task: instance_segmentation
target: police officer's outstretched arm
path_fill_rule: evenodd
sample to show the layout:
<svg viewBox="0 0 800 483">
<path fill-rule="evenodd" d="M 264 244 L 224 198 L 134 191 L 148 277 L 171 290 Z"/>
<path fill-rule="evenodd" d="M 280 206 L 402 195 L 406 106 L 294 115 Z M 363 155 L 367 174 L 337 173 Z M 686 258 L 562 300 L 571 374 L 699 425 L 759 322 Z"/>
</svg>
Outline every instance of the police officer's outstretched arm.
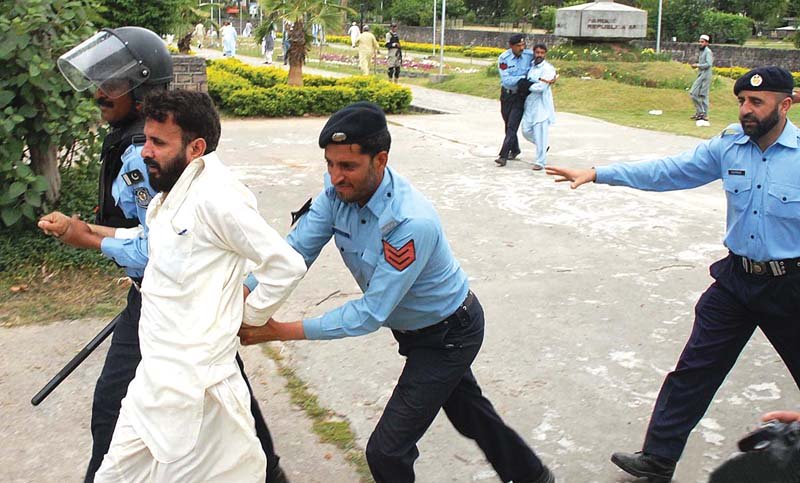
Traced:
<svg viewBox="0 0 800 483">
<path fill-rule="evenodd" d="M 596 172 L 594 168 L 584 169 L 573 169 L 554 166 L 546 166 L 545 170 L 548 175 L 556 176 L 555 182 L 570 182 L 570 188 L 575 189 L 586 183 L 593 182 L 596 180 Z"/>
</svg>

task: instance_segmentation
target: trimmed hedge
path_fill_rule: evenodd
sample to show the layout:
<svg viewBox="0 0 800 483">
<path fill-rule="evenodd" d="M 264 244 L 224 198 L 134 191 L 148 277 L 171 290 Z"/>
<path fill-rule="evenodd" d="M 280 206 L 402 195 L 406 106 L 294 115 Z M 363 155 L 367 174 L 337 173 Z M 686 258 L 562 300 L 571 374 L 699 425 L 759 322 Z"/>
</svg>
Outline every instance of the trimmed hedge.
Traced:
<svg viewBox="0 0 800 483">
<path fill-rule="evenodd" d="M 485 58 L 497 57 L 507 49 L 491 47 L 469 47 L 457 45 L 444 45 L 444 53 L 453 53 L 460 54 L 466 57 Z M 429 52 L 438 51 L 439 45 L 427 43 L 405 42 L 401 40 L 402 49 L 410 51 Z M 334 43 L 350 45 L 351 41 L 350 36 L 327 36 L 326 41 L 330 43 Z M 379 38 L 379 44 L 383 42 Z"/>
<path fill-rule="evenodd" d="M 750 68 L 740 67 L 713 67 L 713 72 L 721 76 L 730 78 L 735 80 L 751 70 Z M 800 72 L 791 72 L 795 85 L 800 85 Z"/>
<path fill-rule="evenodd" d="M 265 116 L 269 117 L 298 116 L 306 114 L 330 114 L 353 102 L 362 101 L 376 102 L 387 113 L 401 112 L 409 107 L 412 97 L 410 89 L 384 80 L 359 76 L 338 79 L 314 75 L 304 75 L 304 87 L 286 85 L 288 73 L 276 67 L 258 67 L 247 65 L 236 59 L 211 61 L 207 70 L 209 93 L 220 107 L 238 116 Z"/>
</svg>

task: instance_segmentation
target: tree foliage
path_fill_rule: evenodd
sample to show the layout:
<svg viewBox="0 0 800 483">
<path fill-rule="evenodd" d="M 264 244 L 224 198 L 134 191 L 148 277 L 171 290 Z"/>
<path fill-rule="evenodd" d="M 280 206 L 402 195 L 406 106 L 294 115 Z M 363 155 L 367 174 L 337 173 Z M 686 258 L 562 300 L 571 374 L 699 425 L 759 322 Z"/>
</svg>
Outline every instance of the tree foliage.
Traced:
<svg viewBox="0 0 800 483">
<path fill-rule="evenodd" d="M 335 32 L 342 29 L 343 21 L 343 13 L 356 14 L 353 10 L 332 1 L 322 0 L 267 0 L 263 7 L 266 12 L 271 12 L 263 21 L 277 23 L 286 22 L 291 23 L 291 29 L 283 34 L 289 37 L 291 44 L 288 52 L 289 74 L 288 84 L 298 86 L 303 84 L 302 70 L 311 40 L 311 26 L 319 23 L 327 32 Z"/>
<path fill-rule="evenodd" d="M 703 13 L 699 31 L 709 35 L 714 42 L 719 43 L 732 43 L 743 45 L 747 39 L 751 37 L 753 23 L 751 19 L 744 16 L 712 10 L 708 10 Z"/>
<path fill-rule="evenodd" d="M 198 4 L 195 0 L 102 0 L 102 9 L 101 14 L 103 21 L 101 27 L 113 28 L 125 26 L 137 26 L 149 29 L 159 34 L 171 33 L 174 28 L 181 23 L 181 16 L 186 13 L 189 8 Z"/>
<path fill-rule="evenodd" d="M 89 17 L 97 6 L 93 0 L 29 0 L 25 2 L 13 2 L 0 18 L 0 64 L 4 73 L 0 78 L 0 137 L 3 141 L 0 145 L 0 226 L 12 226 L 24 218 L 35 221 L 37 213 L 45 202 L 55 203 L 60 193 L 59 163 L 66 165 L 90 151 L 95 137 L 91 130 L 98 112 L 86 97 L 73 91 L 57 70 L 56 61 L 57 57 L 95 32 Z"/>
</svg>

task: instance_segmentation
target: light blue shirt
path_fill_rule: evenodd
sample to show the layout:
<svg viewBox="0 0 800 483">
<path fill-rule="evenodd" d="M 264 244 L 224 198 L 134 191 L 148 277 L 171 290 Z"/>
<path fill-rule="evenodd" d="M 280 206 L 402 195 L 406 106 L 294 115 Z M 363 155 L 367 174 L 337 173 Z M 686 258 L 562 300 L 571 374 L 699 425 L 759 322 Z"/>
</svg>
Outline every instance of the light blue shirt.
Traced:
<svg viewBox="0 0 800 483">
<path fill-rule="evenodd" d="M 537 65 L 533 65 L 527 75 L 528 80 L 532 82 L 529 89 L 530 93 L 526 98 L 523 116 L 523 121 L 527 124 L 531 125 L 547 121 L 551 124 L 555 123 L 556 117 L 551 84 L 541 81 L 541 79 L 552 81 L 556 76 L 556 69 L 548 62 L 544 60 Z"/>
<path fill-rule="evenodd" d="M 290 245 L 302 255 L 309 267 L 332 236 L 344 262 L 364 293 L 362 298 L 351 301 L 316 318 L 304 320 L 303 326 L 307 339 L 330 339 L 367 334 L 383 326 L 399 330 L 415 330 L 435 324 L 451 315 L 465 299 L 468 292 L 467 277 L 453 255 L 434 207 L 427 199 L 392 169 L 387 167 L 381 184 L 364 207 L 344 202 L 338 198 L 327 173 L 323 192 L 316 197 L 308 213 L 302 217 L 287 239 Z"/>
<path fill-rule="evenodd" d="M 799 145 L 800 131 L 789 120 L 777 141 L 762 152 L 758 145 L 744 134 L 740 124 L 732 124 L 718 136 L 700 144 L 694 150 L 679 155 L 646 162 L 605 166 L 596 168 L 597 183 L 627 186 L 645 190 L 664 191 L 693 188 L 721 178 L 727 199 L 727 226 L 724 244 L 732 253 L 759 261 L 779 260 L 800 257 L 800 152 Z"/>
<path fill-rule="evenodd" d="M 156 193 L 150 184 L 146 166 L 141 155 L 143 145 L 137 145 L 133 144 L 127 148 L 121 157 L 122 161 L 122 166 L 118 175 L 114 180 L 111 189 L 112 196 L 126 217 L 131 219 L 137 218 L 143 229 L 138 237 L 126 239 L 107 237 L 101 241 L 101 250 L 103 254 L 125 269 L 127 276 L 141 278 L 148 260 L 148 247 L 146 217 L 147 206 Z"/>
<path fill-rule="evenodd" d="M 514 55 L 511 49 L 508 49 L 498 57 L 498 68 L 502 87 L 509 89 L 515 89 L 519 81 L 527 76 L 528 72 L 531 67 L 534 57 L 532 51 L 528 49 L 523 50 L 518 58 Z"/>
</svg>

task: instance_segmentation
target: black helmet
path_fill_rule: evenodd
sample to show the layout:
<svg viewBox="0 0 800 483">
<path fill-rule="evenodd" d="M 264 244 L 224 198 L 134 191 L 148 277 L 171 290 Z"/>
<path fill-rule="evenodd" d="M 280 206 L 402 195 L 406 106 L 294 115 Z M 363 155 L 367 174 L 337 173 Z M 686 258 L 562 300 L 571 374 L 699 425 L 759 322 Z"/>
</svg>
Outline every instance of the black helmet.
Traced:
<svg viewBox="0 0 800 483">
<path fill-rule="evenodd" d="M 154 87 L 166 87 L 173 79 L 172 58 L 163 40 L 152 31 L 139 27 L 122 27 L 115 29 L 104 29 L 60 57 L 57 62 L 59 69 L 70 84 L 78 91 L 84 90 L 92 85 L 103 90 L 110 97 L 119 97 L 132 90 L 135 100 L 142 100 L 146 92 Z"/>
</svg>

